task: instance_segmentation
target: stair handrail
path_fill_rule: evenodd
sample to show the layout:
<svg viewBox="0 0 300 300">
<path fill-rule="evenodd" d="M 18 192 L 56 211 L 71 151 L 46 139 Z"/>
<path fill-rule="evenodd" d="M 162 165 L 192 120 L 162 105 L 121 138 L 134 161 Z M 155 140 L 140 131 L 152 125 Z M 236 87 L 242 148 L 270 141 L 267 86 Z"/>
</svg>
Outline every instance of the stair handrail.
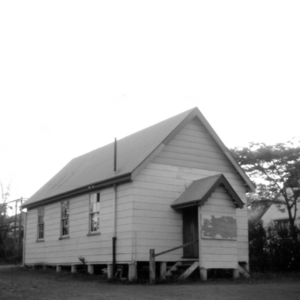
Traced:
<svg viewBox="0 0 300 300">
<path fill-rule="evenodd" d="M 154 255 L 156 257 L 170 252 L 181 248 L 184 248 L 199 241 L 199 239 L 197 239 L 191 242 L 186 243 L 180 246 L 175 247 L 165 251 L 158 253 Z"/>
<path fill-rule="evenodd" d="M 155 254 L 155 249 L 150 249 L 149 254 L 150 258 L 149 259 L 149 274 L 150 284 L 154 284 L 156 275 L 155 274 L 155 257 L 165 254 L 178 249 L 183 248 L 184 248 L 199 241 L 199 239 L 196 239 L 196 240 L 184 244 L 180 246 L 175 247 L 165 251 Z"/>
</svg>

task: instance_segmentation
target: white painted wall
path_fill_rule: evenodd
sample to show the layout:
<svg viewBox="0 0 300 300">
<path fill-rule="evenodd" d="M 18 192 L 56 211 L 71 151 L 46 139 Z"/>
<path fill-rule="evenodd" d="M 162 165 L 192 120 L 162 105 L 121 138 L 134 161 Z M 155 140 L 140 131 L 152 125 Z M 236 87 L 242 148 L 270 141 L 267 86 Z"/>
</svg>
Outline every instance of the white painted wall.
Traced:
<svg viewBox="0 0 300 300">
<path fill-rule="evenodd" d="M 199 250 L 200 252 L 202 264 L 201 267 L 208 268 L 232 268 L 236 269 L 238 264 L 237 247 L 237 241 L 231 240 L 214 239 L 210 239 L 202 238 L 200 233 L 201 242 L 200 243 L 201 246 Z M 205 215 L 228 216 L 236 218 L 236 209 L 232 201 L 224 188 L 218 187 L 204 205 L 200 208 L 201 216 L 202 217 Z M 238 229 L 242 225 L 239 220 L 237 224 Z"/>
<path fill-rule="evenodd" d="M 270 207 L 265 213 L 262 217 L 262 220 L 264 224 L 264 226 L 272 225 L 273 222 L 279 220 L 285 220 L 289 219 L 287 210 L 286 210 L 283 212 L 279 210 L 276 206 L 277 205 L 271 205 Z M 300 214 L 298 209 L 295 223 L 296 225 L 300 226 Z"/>
<path fill-rule="evenodd" d="M 52 264 L 66 264 L 79 263 L 78 257 L 83 256 L 87 263 L 106 263 L 112 261 L 113 198 L 113 188 L 108 188 L 100 191 L 100 235 L 88 236 L 89 216 L 89 194 L 80 196 L 70 199 L 69 206 L 70 210 L 69 229 L 69 238 L 60 240 L 60 228 L 61 202 L 53 203 L 45 206 L 44 218 L 45 230 L 43 242 L 37 242 L 37 208 L 28 210 L 27 217 L 27 221 L 25 257 L 25 264 L 43 263 Z M 118 187 L 117 194 L 117 261 L 130 261 L 132 257 L 132 184 L 130 183 Z"/>
<path fill-rule="evenodd" d="M 182 245 L 182 216 L 180 212 L 173 210 L 170 206 L 193 181 L 198 179 L 217 174 L 223 173 L 240 197 L 246 203 L 244 182 L 218 146 L 210 136 L 206 129 L 201 125 L 199 121 L 194 122 L 190 121 L 164 148 L 136 177 L 133 183 L 133 214 L 133 229 L 137 237 L 137 245 L 135 249 L 135 255 L 136 259 L 145 261 L 149 259 L 149 249 L 154 248 L 156 252 L 164 251 L 177 246 Z M 247 210 L 246 206 L 242 209 L 238 209 L 236 212 L 237 221 L 239 225 L 238 231 L 237 250 L 238 260 L 248 262 L 248 229 Z M 183 253 L 181 248 L 173 252 L 157 257 L 156 261 L 175 261 L 181 258 Z"/>
</svg>

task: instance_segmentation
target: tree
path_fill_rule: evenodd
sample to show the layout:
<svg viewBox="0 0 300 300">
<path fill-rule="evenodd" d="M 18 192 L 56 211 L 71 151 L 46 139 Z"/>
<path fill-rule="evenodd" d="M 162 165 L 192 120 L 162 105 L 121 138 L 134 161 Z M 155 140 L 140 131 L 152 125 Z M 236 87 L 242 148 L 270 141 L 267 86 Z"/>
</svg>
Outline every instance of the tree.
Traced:
<svg viewBox="0 0 300 300">
<path fill-rule="evenodd" d="M 285 144 L 281 143 L 273 145 L 267 145 L 263 143 L 250 143 L 249 147 L 239 148 L 235 148 L 231 150 L 234 157 L 246 173 L 256 184 L 257 188 L 256 193 L 249 196 L 250 202 L 254 203 L 258 201 L 263 201 L 273 203 L 278 207 L 278 209 L 283 211 L 287 210 L 289 218 L 289 222 L 292 233 L 295 231 L 295 221 L 300 200 L 300 148 L 290 141 Z"/>
<path fill-rule="evenodd" d="M 1 179 L 0 180 L 1 195 L 0 208 L 0 215 L 2 215 L 6 216 L 7 209 L 7 205 L 6 203 L 10 195 L 10 189 L 11 187 L 10 182 L 5 188 Z"/>
<path fill-rule="evenodd" d="M 12 222 L 11 218 L 7 216 L 7 209 L 9 208 L 7 204 L 7 201 L 10 195 L 10 184 L 9 184 L 5 187 L 1 179 L 0 180 L 0 187 L 1 191 L 0 196 L 0 259 L 5 259 L 12 248 L 12 244 L 8 237 L 10 231 L 10 227 Z"/>
</svg>

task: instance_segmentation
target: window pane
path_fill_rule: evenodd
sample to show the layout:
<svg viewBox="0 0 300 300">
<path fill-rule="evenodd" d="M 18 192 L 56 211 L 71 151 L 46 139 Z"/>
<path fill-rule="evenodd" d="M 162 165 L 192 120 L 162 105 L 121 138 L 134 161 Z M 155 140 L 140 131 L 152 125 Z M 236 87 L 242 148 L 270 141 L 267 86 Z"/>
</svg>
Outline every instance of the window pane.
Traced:
<svg viewBox="0 0 300 300">
<path fill-rule="evenodd" d="M 68 227 L 68 219 L 64 219 L 63 222 L 64 227 Z"/>
<path fill-rule="evenodd" d="M 100 203 L 99 202 L 97 203 L 91 203 L 90 206 L 90 213 L 94 213 L 99 212 L 100 205 L 99 207 Z"/>
<path fill-rule="evenodd" d="M 99 213 L 95 213 L 90 215 L 91 219 L 91 223 L 90 226 L 91 224 L 90 230 L 91 232 L 98 231 L 99 229 Z"/>
<path fill-rule="evenodd" d="M 64 208 L 62 212 L 62 216 L 63 218 L 67 218 L 69 215 L 69 210 L 66 208 Z"/>
<path fill-rule="evenodd" d="M 40 207 L 39 209 L 38 207 L 38 226 L 37 224 L 38 233 L 37 238 L 39 239 L 43 239 L 44 237 L 44 207 Z"/>
<path fill-rule="evenodd" d="M 44 237 L 44 224 L 40 224 L 38 227 L 38 231 L 39 231 L 38 235 L 38 239 L 43 239 Z"/>
<path fill-rule="evenodd" d="M 63 219 L 64 217 L 68 217 L 69 215 L 69 201 L 63 201 L 62 204 L 62 215 Z"/>
<path fill-rule="evenodd" d="M 62 232 L 62 236 L 68 235 L 68 228 L 67 227 L 63 227 Z"/>
<path fill-rule="evenodd" d="M 68 235 L 69 233 L 69 202 L 68 200 L 66 201 L 62 201 L 61 204 L 61 235 L 64 236 Z"/>
<path fill-rule="evenodd" d="M 63 221 L 62 219 L 62 233 L 63 237 L 64 235 L 68 235 L 69 231 L 68 230 L 68 219 L 64 219 Z"/>
<path fill-rule="evenodd" d="M 90 198 L 91 196 L 90 200 L 92 200 L 89 202 L 94 203 L 96 202 L 96 194 L 91 194 Z"/>
<path fill-rule="evenodd" d="M 94 232 L 99 231 L 99 219 L 100 201 L 100 192 L 91 194 L 90 199 L 90 204 L 89 208 L 90 214 L 90 221 L 89 219 L 90 225 L 90 232 Z"/>
</svg>

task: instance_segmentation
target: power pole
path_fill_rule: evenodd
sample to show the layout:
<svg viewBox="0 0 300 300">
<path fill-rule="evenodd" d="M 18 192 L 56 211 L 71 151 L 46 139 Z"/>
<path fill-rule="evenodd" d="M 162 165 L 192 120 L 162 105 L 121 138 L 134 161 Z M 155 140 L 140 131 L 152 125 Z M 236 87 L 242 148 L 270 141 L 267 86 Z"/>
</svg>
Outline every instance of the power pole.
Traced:
<svg viewBox="0 0 300 300">
<path fill-rule="evenodd" d="M 20 205 L 19 209 L 20 213 L 19 218 L 19 227 L 18 242 L 18 254 L 20 251 L 22 239 L 22 235 L 21 237 L 22 231 L 22 216 L 23 218 L 22 213 L 22 209 L 23 199 L 21 196 L 20 201 Z"/>
<path fill-rule="evenodd" d="M 17 206 L 18 200 L 19 199 L 15 200 L 15 210 L 14 225 L 14 243 L 16 246 L 16 241 L 17 225 Z"/>
</svg>

